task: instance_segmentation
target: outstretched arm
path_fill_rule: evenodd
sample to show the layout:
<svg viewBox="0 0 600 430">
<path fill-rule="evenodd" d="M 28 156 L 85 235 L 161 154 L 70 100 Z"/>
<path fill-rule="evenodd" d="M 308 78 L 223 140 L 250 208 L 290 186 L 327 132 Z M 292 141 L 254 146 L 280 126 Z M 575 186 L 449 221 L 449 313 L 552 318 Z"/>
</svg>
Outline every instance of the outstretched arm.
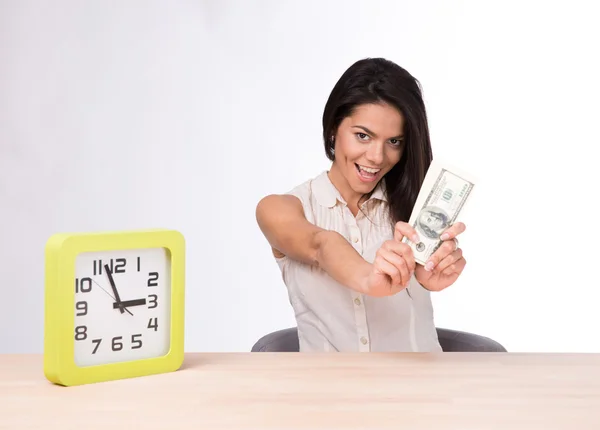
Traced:
<svg viewBox="0 0 600 430">
<path fill-rule="evenodd" d="M 347 241 L 344 237 L 337 232 L 323 229 L 309 222 L 305 217 L 300 200 L 293 195 L 269 195 L 260 201 L 256 209 L 256 218 L 260 228 L 272 248 L 274 255 L 278 257 L 287 256 L 298 261 L 321 268 L 339 283 L 364 294 L 366 286 L 366 281 L 371 271 L 371 266 Z"/>
</svg>

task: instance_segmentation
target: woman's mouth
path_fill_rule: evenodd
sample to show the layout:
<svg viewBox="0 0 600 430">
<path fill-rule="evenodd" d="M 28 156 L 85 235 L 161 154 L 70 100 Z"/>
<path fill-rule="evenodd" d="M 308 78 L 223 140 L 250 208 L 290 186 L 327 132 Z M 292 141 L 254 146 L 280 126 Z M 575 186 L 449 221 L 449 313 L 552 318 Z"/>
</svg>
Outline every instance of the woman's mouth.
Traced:
<svg viewBox="0 0 600 430">
<path fill-rule="evenodd" d="M 355 165 L 359 179 L 364 182 L 371 182 L 377 179 L 381 170 L 380 168 L 374 168 L 366 166 L 359 165 L 355 163 Z"/>
</svg>

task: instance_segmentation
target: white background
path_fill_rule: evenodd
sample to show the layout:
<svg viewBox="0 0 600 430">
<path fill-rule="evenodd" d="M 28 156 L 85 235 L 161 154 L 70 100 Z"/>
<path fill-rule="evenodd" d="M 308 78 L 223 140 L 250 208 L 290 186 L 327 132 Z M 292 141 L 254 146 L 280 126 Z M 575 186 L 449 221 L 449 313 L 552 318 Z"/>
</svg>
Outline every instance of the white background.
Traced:
<svg viewBox="0 0 600 430">
<path fill-rule="evenodd" d="M 248 351 L 259 336 L 295 324 L 277 266 L 255 222 L 255 205 L 263 195 L 287 190 L 328 168 L 321 142 L 321 114 L 330 90 L 346 68 L 362 57 L 384 56 L 407 68 L 423 83 L 435 155 L 447 157 L 481 179 L 465 218 L 468 228 L 461 241 L 469 266 L 454 287 L 433 296 L 438 326 L 480 333 L 500 341 L 509 351 L 600 352 L 600 329 L 598 261 L 598 186 L 600 71 L 598 56 L 600 33 L 594 2 L 470 1 L 162 1 L 70 1 L 36 2 L 17 0 L 0 2 L 0 352 L 43 352 L 44 243 L 51 234 L 64 231 L 90 231 L 166 227 L 180 230 L 187 239 L 186 351 Z"/>
</svg>

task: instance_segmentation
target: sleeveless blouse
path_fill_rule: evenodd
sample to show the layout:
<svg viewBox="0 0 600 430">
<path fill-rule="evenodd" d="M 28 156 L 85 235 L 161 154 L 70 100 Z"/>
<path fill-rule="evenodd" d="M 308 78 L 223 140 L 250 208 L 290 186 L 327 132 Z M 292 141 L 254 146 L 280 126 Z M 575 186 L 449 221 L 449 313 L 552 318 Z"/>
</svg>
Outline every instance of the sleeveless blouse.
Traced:
<svg viewBox="0 0 600 430">
<path fill-rule="evenodd" d="M 413 276 L 407 288 L 394 295 L 386 297 L 373 297 L 359 293 L 337 282 L 322 269 L 302 263 L 285 256 L 276 260 L 288 292 L 288 297 L 296 318 L 301 352 L 418 352 L 441 351 L 434 322 L 430 292 L 422 287 Z M 393 238 L 393 225 L 389 218 L 387 199 L 380 183 L 355 217 L 329 178 L 328 172 L 324 171 L 319 175 L 297 186 L 285 194 L 296 196 L 301 202 L 308 221 L 324 229 L 333 230 L 345 237 L 358 253 L 369 262 L 373 262 L 377 251 L 385 241 Z"/>
</svg>

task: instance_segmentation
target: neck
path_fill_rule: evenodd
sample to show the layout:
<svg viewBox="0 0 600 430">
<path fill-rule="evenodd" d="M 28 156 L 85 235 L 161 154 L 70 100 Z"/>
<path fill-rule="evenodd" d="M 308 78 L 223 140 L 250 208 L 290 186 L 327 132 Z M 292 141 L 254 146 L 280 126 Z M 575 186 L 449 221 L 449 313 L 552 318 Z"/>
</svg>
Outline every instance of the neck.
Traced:
<svg viewBox="0 0 600 430">
<path fill-rule="evenodd" d="M 362 196 L 362 194 L 355 192 L 350 186 L 346 179 L 337 167 L 335 163 L 333 163 L 328 173 L 328 177 L 334 186 L 338 191 L 342 197 L 346 202 L 351 210 L 351 212 L 355 214 L 358 210 L 359 206 L 359 201 Z"/>
</svg>

